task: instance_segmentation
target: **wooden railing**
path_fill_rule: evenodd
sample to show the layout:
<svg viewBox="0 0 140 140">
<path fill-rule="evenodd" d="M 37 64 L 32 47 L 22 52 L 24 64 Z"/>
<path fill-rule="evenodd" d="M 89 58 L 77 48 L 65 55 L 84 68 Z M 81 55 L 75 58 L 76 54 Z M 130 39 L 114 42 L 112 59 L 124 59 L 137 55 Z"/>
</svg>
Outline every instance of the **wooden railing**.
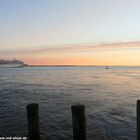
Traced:
<svg viewBox="0 0 140 140">
<path fill-rule="evenodd" d="M 73 140 L 86 140 L 86 123 L 85 110 L 85 106 L 83 105 L 73 105 L 71 106 L 72 116 L 73 133 Z M 29 140 L 40 140 L 40 134 L 39 117 L 39 105 L 35 103 L 27 105 L 27 112 L 28 128 L 28 136 Z M 136 106 L 137 117 L 136 122 L 137 120 L 137 140 L 140 140 L 140 100 L 137 100 L 137 108 Z"/>
</svg>

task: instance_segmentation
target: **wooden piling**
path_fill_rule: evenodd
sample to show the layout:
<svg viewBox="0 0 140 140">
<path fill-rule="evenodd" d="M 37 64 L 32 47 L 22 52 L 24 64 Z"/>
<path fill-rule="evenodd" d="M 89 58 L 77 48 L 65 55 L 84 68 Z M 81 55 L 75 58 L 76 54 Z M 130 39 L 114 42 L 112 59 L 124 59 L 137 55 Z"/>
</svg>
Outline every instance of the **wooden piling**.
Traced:
<svg viewBox="0 0 140 140">
<path fill-rule="evenodd" d="M 140 140 L 140 100 L 137 100 L 137 140 Z"/>
<path fill-rule="evenodd" d="M 73 136 L 74 140 L 86 140 L 86 125 L 85 110 L 85 106 L 83 105 L 72 105 L 71 107 L 72 113 L 72 117 L 73 131 Z"/>
<path fill-rule="evenodd" d="M 28 104 L 27 107 L 27 114 L 28 128 L 28 134 L 29 140 L 40 140 L 40 136 L 39 125 L 39 105 L 35 103 L 31 104 Z"/>
</svg>

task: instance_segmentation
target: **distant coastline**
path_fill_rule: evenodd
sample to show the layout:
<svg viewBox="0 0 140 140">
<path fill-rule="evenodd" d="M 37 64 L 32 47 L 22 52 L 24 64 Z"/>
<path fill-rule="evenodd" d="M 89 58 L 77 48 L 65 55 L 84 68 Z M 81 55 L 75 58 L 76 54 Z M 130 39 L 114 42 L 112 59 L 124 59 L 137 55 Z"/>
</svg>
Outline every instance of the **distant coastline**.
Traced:
<svg viewBox="0 0 140 140">
<path fill-rule="evenodd" d="M 117 65 L 119 66 L 115 66 L 109 65 L 111 66 L 107 65 L 108 66 L 104 65 L 99 65 L 101 66 L 95 65 L 34 65 L 26 64 L 27 67 L 140 67 L 140 66 L 121 66 Z"/>
<path fill-rule="evenodd" d="M 10 64 L 14 65 L 12 64 L 19 64 L 24 67 L 103 67 L 107 68 L 116 67 L 140 67 L 140 66 L 131 66 L 127 65 L 129 66 L 115 65 L 35 65 L 24 63 L 23 61 L 17 60 L 13 58 L 13 60 L 4 60 L 0 59 L 0 65 Z"/>
</svg>

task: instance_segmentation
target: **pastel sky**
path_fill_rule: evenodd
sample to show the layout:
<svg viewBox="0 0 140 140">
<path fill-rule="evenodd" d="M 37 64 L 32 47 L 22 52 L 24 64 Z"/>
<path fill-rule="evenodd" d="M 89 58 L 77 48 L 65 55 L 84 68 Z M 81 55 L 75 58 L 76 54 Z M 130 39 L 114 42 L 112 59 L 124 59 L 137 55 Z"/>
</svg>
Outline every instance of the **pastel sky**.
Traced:
<svg viewBox="0 0 140 140">
<path fill-rule="evenodd" d="M 0 59 L 12 59 L 13 57 L 21 60 L 28 64 L 47 65 L 138 65 L 140 66 L 140 0 L 0 0 Z"/>
</svg>

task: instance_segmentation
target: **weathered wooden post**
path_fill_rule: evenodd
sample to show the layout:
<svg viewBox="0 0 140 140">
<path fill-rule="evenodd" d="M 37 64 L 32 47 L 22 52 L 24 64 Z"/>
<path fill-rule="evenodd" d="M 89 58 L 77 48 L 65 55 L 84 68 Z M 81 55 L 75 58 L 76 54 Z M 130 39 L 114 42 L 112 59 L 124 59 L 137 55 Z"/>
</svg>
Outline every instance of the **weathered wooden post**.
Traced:
<svg viewBox="0 0 140 140">
<path fill-rule="evenodd" d="M 28 104 L 27 107 L 27 114 L 28 128 L 28 132 L 29 140 L 40 140 L 40 136 L 39 125 L 39 105 L 35 103 L 31 103 L 33 104 Z"/>
<path fill-rule="evenodd" d="M 86 125 L 85 110 L 85 106 L 83 105 L 73 105 L 71 106 L 72 114 L 72 118 L 73 130 L 73 134 L 74 140 L 86 140 Z"/>
<path fill-rule="evenodd" d="M 140 140 L 140 100 L 137 100 L 137 140 Z"/>
</svg>

